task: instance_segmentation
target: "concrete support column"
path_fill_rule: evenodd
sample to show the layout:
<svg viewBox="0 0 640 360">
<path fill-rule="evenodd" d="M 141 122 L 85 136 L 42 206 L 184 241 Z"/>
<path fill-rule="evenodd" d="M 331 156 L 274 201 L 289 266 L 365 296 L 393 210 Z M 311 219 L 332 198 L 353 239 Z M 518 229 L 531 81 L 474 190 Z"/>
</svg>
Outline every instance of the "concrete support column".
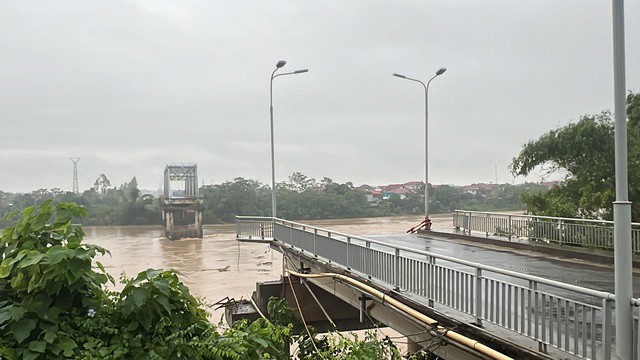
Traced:
<svg viewBox="0 0 640 360">
<path fill-rule="evenodd" d="M 173 213 L 169 212 L 167 212 L 165 217 L 166 219 L 166 231 L 168 232 L 172 232 L 174 227 L 174 222 Z"/>
<path fill-rule="evenodd" d="M 197 231 L 198 235 L 198 237 L 203 237 L 202 220 L 202 212 L 198 210 L 197 209 L 194 215 L 195 221 L 195 227 Z"/>
</svg>

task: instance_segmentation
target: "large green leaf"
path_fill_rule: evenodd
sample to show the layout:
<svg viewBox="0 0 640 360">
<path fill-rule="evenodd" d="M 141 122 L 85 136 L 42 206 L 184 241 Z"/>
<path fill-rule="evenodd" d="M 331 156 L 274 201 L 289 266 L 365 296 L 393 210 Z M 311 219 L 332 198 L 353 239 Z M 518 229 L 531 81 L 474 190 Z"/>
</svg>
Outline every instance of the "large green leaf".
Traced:
<svg viewBox="0 0 640 360">
<path fill-rule="evenodd" d="M 14 337 L 19 344 L 21 343 L 30 336 L 31 332 L 35 329 L 36 325 L 36 321 L 32 319 L 24 319 L 19 321 L 12 323 L 10 327 L 11 332 Z"/>
<path fill-rule="evenodd" d="M 135 304 L 137 307 L 141 307 L 146 301 L 149 295 L 147 290 L 146 289 L 138 288 L 134 288 L 132 292 L 132 296 Z"/>
<path fill-rule="evenodd" d="M 40 289 L 41 286 L 45 284 L 45 280 L 49 279 L 45 276 L 43 276 L 38 274 L 31 277 L 27 288 L 27 292 L 30 293 L 35 289 Z"/>
<path fill-rule="evenodd" d="M 75 249 L 79 247 L 81 243 L 82 239 L 81 237 L 77 236 L 70 236 L 68 239 L 68 244 L 67 246 L 71 249 Z"/>
<path fill-rule="evenodd" d="M 162 274 L 163 272 L 163 270 L 155 269 L 150 269 L 146 270 L 146 275 L 147 279 L 151 279 L 156 277 Z"/>
<path fill-rule="evenodd" d="M 36 341 L 32 341 L 29 345 L 28 349 L 35 352 L 40 353 L 44 353 L 46 349 L 46 343 L 43 341 L 38 340 Z"/>
<path fill-rule="evenodd" d="M 63 351 L 63 354 L 68 357 L 72 356 L 74 351 L 78 346 L 76 342 L 73 340 L 68 338 L 64 338 L 60 340 L 59 344 Z"/>
<path fill-rule="evenodd" d="M 4 323 L 12 319 L 12 316 L 10 311 L 13 307 L 13 305 L 11 305 L 4 307 L 0 308 L 0 326 Z"/>
<path fill-rule="evenodd" d="M 0 279 L 5 278 L 7 278 L 11 273 L 11 271 L 13 267 L 13 265 L 0 265 Z"/>
<path fill-rule="evenodd" d="M 26 258 L 19 263 L 19 268 L 23 268 L 36 264 L 42 260 L 45 256 L 45 254 L 41 253 L 31 252 Z"/>
<path fill-rule="evenodd" d="M 27 349 L 23 352 L 22 356 L 22 360 L 37 360 L 40 355 L 40 354 L 36 352 L 29 349 Z"/>
<path fill-rule="evenodd" d="M 167 314 L 171 314 L 171 309 L 170 304 L 167 297 L 163 295 L 159 295 L 155 298 L 156 302 L 157 302 L 166 310 Z"/>
<path fill-rule="evenodd" d="M 73 254 L 73 252 L 65 248 L 60 245 L 55 245 L 48 250 L 46 254 L 49 260 L 49 265 L 54 265 Z"/>
<path fill-rule="evenodd" d="M 44 336 L 45 341 L 50 344 L 54 342 L 57 338 L 57 334 L 54 332 L 46 332 Z"/>
<path fill-rule="evenodd" d="M 11 316 L 11 320 L 18 321 L 22 319 L 27 311 L 24 307 L 15 305 L 9 307 L 8 311 Z"/>
<path fill-rule="evenodd" d="M 146 331 L 149 331 L 151 327 L 152 323 L 152 318 L 150 312 L 146 311 L 141 311 L 138 315 L 140 323 Z"/>
<path fill-rule="evenodd" d="M 160 292 L 168 297 L 171 293 L 171 286 L 168 281 L 162 278 L 161 278 L 154 280 L 153 284 Z"/>
<path fill-rule="evenodd" d="M 10 283 L 12 288 L 17 291 L 21 291 L 26 289 L 28 283 L 25 279 L 24 272 L 19 272 L 16 276 L 12 278 Z"/>
</svg>

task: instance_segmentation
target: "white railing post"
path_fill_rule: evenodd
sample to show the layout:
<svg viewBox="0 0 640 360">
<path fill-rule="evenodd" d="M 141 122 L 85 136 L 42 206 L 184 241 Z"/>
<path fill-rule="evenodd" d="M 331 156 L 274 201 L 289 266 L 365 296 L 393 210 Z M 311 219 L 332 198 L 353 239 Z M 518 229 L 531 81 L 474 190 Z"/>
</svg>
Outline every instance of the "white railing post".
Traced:
<svg viewBox="0 0 640 360">
<path fill-rule="evenodd" d="M 454 210 L 454 212 L 452 216 L 452 220 L 454 229 L 458 230 L 457 221 L 457 210 Z"/>
<path fill-rule="evenodd" d="M 532 298 L 533 296 L 537 297 L 534 290 L 534 282 L 530 280 L 529 282 L 527 302 L 528 315 L 527 320 L 527 335 L 531 337 L 532 335 L 532 315 L 536 319 L 535 324 L 536 329 L 535 332 L 535 337 L 537 340 L 537 308 L 532 308 L 533 304 Z"/>
<path fill-rule="evenodd" d="M 491 214 L 487 213 L 485 219 L 485 237 L 488 237 L 489 235 L 489 229 L 491 221 Z"/>
<path fill-rule="evenodd" d="M 400 249 L 396 248 L 395 251 L 395 255 L 394 260 L 395 264 L 394 273 L 394 285 L 397 291 L 398 290 L 400 289 L 400 282 L 399 284 L 400 278 Z"/>
<path fill-rule="evenodd" d="M 316 258 L 317 256 L 316 245 L 318 229 L 314 229 L 313 238 L 313 253 Z"/>
<path fill-rule="evenodd" d="M 351 237 L 347 237 L 346 240 L 346 266 L 349 271 L 351 269 L 350 262 L 350 253 Z"/>
<path fill-rule="evenodd" d="M 477 325 L 482 327 L 482 297 L 483 293 L 482 288 L 482 269 L 476 268 L 475 290 L 474 299 L 474 313 Z"/>
<path fill-rule="evenodd" d="M 371 271 L 369 267 L 370 265 L 370 261 L 368 261 L 371 256 L 371 252 L 369 250 L 371 246 L 371 242 L 367 241 L 365 243 L 365 254 L 363 260 L 363 272 L 369 277 L 367 278 L 372 278 L 371 273 Z"/>
<path fill-rule="evenodd" d="M 603 313 L 602 318 L 602 339 L 603 359 L 611 360 L 612 351 L 613 327 L 612 314 L 613 310 L 612 309 L 613 301 L 606 299 L 602 299 L 602 309 Z M 596 337 L 593 333 L 593 340 L 594 342 Z"/>
<path fill-rule="evenodd" d="M 564 245 L 564 224 L 561 218 L 559 221 L 559 238 L 558 236 L 559 245 Z"/>
<path fill-rule="evenodd" d="M 429 269 L 430 269 L 428 281 L 429 294 L 428 299 L 428 306 L 432 307 L 436 306 L 434 301 L 436 290 L 436 268 L 435 270 L 436 264 L 436 258 L 430 255 L 429 260 Z"/>
</svg>

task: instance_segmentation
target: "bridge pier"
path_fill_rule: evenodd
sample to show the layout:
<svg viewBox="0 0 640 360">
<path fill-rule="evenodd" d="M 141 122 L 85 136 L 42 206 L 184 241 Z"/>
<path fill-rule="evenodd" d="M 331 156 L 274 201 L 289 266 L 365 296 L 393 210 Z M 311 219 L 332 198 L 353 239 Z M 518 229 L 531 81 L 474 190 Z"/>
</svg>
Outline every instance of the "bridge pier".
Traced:
<svg viewBox="0 0 640 360">
<path fill-rule="evenodd" d="M 199 196 L 197 180 L 197 164 L 171 164 L 166 166 L 164 176 L 164 195 L 161 200 L 163 215 L 165 222 L 165 236 L 169 239 L 174 240 L 186 237 L 199 238 L 203 238 L 202 221 L 202 209 L 203 199 Z M 181 185 L 176 189 L 172 188 L 172 185 Z"/>
<path fill-rule="evenodd" d="M 187 237 L 194 238 L 203 238 L 202 219 L 202 199 L 177 199 L 163 199 L 162 208 L 165 221 L 165 235 L 168 239 L 173 240 Z"/>
</svg>

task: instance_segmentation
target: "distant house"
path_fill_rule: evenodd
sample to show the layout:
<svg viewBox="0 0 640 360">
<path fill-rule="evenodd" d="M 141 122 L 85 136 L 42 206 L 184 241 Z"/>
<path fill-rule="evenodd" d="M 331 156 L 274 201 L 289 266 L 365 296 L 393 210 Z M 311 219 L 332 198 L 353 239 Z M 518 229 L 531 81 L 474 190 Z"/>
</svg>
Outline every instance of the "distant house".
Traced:
<svg viewBox="0 0 640 360">
<path fill-rule="evenodd" d="M 380 202 L 383 198 L 383 194 L 382 191 L 373 189 L 369 192 L 365 194 L 368 202 L 371 203 L 376 203 Z"/>
<path fill-rule="evenodd" d="M 481 194 L 489 192 L 498 187 L 498 184 L 489 183 L 491 184 L 483 183 L 474 184 L 476 183 L 469 185 L 463 187 L 463 191 L 468 194 Z"/>
<path fill-rule="evenodd" d="M 365 184 L 362 185 L 357 187 L 356 186 L 355 190 L 367 193 L 373 191 L 375 188 L 372 186 Z"/>
<path fill-rule="evenodd" d="M 421 181 L 413 181 L 403 184 L 404 188 L 405 188 L 410 191 L 415 192 L 421 187 L 423 186 L 423 182 Z"/>
<path fill-rule="evenodd" d="M 402 185 L 399 187 L 387 187 L 383 194 L 383 199 L 389 199 L 392 197 L 397 196 L 401 199 L 406 199 L 407 195 L 412 193 L 413 192 L 407 189 Z"/>
<path fill-rule="evenodd" d="M 388 185 L 378 187 L 384 192 L 386 192 L 398 189 L 404 188 L 404 184 L 390 184 Z"/>
<path fill-rule="evenodd" d="M 375 188 L 372 186 L 365 184 L 364 184 L 354 189 L 356 190 L 364 193 L 368 203 L 377 203 L 381 201 L 382 199 L 383 194 L 380 188 Z"/>
</svg>

